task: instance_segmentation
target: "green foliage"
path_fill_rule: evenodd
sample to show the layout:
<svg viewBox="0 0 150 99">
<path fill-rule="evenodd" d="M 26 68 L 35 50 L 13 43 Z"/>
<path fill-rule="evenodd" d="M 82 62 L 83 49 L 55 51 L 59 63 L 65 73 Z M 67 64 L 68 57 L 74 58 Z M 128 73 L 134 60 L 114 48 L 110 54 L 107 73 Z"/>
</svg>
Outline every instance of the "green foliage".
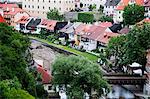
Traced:
<svg viewBox="0 0 150 99">
<path fill-rule="evenodd" d="M 126 52 L 124 58 L 125 56 L 125 61 L 126 65 L 128 63 L 132 64 L 131 63 L 135 62 L 139 63 L 144 66 L 145 66 L 146 62 L 146 50 L 149 49 L 150 49 L 150 25 L 148 24 L 144 24 L 144 26 L 140 28 L 141 27 L 137 27 L 137 26 L 133 28 L 133 29 L 127 36 L 127 40 L 128 40 L 125 46 Z"/>
<path fill-rule="evenodd" d="M 144 7 L 142 6 L 137 5 L 133 4 L 134 5 L 129 5 L 125 7 L 123 15 L 124 21 L 125 24 L 128 25 L 133 25 L 138 22 L 139 22 L 144 19 Z"/>
<path fill-rule="evenodd" d="M 109 57 L 114 56 L 115 60 L 114 66 L 120 67 L 118 66 L 123 66 L 123 62 L 124 58 L 123 60 L 124 57 L 123 57 L 125 53 L 125 48 L 124 47 L 127 40 L 127 37 L 123 35 L 121 36 L 112 38 L 109 42 L 108 47 L 107 45 L 106 51 L 107 57 Z"/>
<path fill-rule="evenodd" d="M 28 50 L 28 48 L 30 45 L 30 43 L 29 38 L 26 37 L 15 31 L 10 27 L 5 24 L 1 23 L 0 26 L 0 81 L 8 79 L 14 79 L 12 78 L 17 77 L 22 86 L 23 89 L 27 91 L 31 94 L 35 96 L 36 96 L 36 90 L 35 92 L 36 87 L 36 83 L 35 78 L 34 78 L 32 73 L 28 72 L 27 70 L 30 65 L 28 64 L 27 60 L 32 60 L 29 58 L 31 58 L 30 54 Z"/>
<path fill-rule="evenodd" d="M 63 15 L 60 15 L 59 11 L 55 8 L 53 9 L 51 9 L 47 14 L 47 18 L 53 20 L 57 20 L 62 21 L 63 19 Z"/>
<path fill-rule="evenodd" d="M 106 22 L 113 22 L 113 18 L 109 16 L 102 16 L 99 20 L 99 21 Z"/>
<path fill-rule="evenodd" d="M 146 50 L 149 49 L 150 49 L 150 25 L 148 24 L 144 24 L 143 27 L 140 27 L 136 26 L 125 36 L 116 37 L 111 39 L 108 45 L 107 49 L 106 53 L 107 51 L 107 56 L 114 56 L 116 61 L 115 62 L 115 66 L 121 66 L 131 64 L 134 62 L 136 62 L 142 65 L 143 66 L 147 65 L 146 64 Z"/>
<path fill-rule="evenodd" d="M 18 79 L 13 79 L 15 80 L 6 80 L 0 81 L 0 98 L 5 99 L 34 99 L 34 97 L 29 94 L 29 93 L 24 90 L 21 89 L 21 84 L 16 80 Z"/>
<path fill-rule="evenodd" d="M 88 59 L 78 56 L 73 56 L 65 57 L 61 56 L 59 57 L 58 57 L 53 65 L 53 74 L 54 78 L 53 80 L 53 84 L 60 85 L 65 85 L 67 90 L 67 94 L 72 98 L 70 99 L 81 99 L 82 96 L 83 98 L 83 92 L 86 92 L 90 94 L 91 96 L 91 90 L 92 88 L 96 90 L 99 96 L 102 94 L 102 88 L 106 88 L 107 91 L 108 89 L 108 85 L 106 81 L 102 78 L 102 74 L 99 68 L 99 66 L 89 61 L 88 60 Z M 69 88 L 68 86 L 69 84 Z"/>
<path fill-rule="evenodd" d="M 78 20 L 81 22 L 88 23 L 92 23 L 94 20 L 94 15 L 91 13 L 78 13 Z"/>
</svg>

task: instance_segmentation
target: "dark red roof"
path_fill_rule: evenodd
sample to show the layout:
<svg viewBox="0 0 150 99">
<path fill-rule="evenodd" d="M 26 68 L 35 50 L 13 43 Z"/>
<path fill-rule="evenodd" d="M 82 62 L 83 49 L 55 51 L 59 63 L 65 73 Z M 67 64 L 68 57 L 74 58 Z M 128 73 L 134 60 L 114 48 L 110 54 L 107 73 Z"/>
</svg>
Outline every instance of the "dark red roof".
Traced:
<svg viewBox="0 0 150 99">
<path fill-rule="evenodd" d="M 144 4 L 144 6 L 150 6 L 150 0 L 146 0 Z"/>
<path fill-rule="evenodd" d="M 44 69 L 42 66 L 38 65 L 37 67 L 37 71 L 42 75 L 42 82 L 45 84 L 47 84 L 51 82 L 52 78 L 53 77 L 49 74 L 48 70 Z"/>
<path fill-rule="evenodd" d="M 2 16 L 1 15 L 0 13 L 0 23 L 6 23 L 6 22 Z"/>
</svg>

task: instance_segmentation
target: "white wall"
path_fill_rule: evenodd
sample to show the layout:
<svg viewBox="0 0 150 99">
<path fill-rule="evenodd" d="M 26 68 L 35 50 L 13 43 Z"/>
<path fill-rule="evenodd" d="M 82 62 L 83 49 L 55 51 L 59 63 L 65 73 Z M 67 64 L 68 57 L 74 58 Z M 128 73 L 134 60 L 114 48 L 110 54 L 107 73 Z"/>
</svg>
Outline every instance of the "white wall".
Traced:
<svg viewBox="0 0 150 99">
<path fill-rule="evenodd" d="M 67 12 L 73 9 L 75 9 L 75 1 L 73 0 L 44 0 L 44 3 L 43 0 L 39 0 L 39 3 L 38 0 L 23 0 L 22 5 L 23 3 L 23 9 L 24 9 L 29 12 L 32 16 L 38 16 L 42 18 L 46 18 L 46 13 L 50 10 L 48 9 L 53 9 L 55 8 L 59 10 L 59 12 L 63 14 L 65 12 Z"/>
<path fill-rule="evenodd" d="M 148 12 L 145 12 L 145 16 L 146 16 L 150 17 L 150 7 L 145 7 L 145 10 Z"/>
<path fill-rule="evenodd" d="M 104 12 L 102 12 L 106 15 L 110 16 L 112 13 L 114 16 L 115 12 L 116 6 L 104 6 Z"/>
<path fill-rule="evenodd" d="M 113 19 L 115 23 L 119 22 L 123 22 L 123 11 L 119 10 L 116 10 L 115 12 L 115 16 L 113 16 Z"/>
<path fill-rule="evenodd" d="M 84 49 L 87 51 L 91 51 L 96 49 L 97 47 L 97 41 L 91 40 L 88 41 L 90 42 L 85 42 L 81 41 L 79 46 L 83 46 L 83 50 Z"/>
</svg>

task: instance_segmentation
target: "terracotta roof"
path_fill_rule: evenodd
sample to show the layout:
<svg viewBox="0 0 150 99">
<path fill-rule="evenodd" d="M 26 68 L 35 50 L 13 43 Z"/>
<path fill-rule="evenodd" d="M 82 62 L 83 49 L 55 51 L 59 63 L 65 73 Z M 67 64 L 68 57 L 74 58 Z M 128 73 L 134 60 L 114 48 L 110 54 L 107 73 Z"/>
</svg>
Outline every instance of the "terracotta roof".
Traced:
<svg viewBox="0 0 150 99">
<path fill-rule="evenodd" d="M 82 36 L 82 37 L 91 39 L 96 40 L 99 35 L 101 35 L 101 33 L 102 33 L 108 28 L 99 26 L 92 25 L 94 26 L 91 26 L 87 32 L 83 35 Z"/>
<path fill-rule="evenodd" d="M 118 5 L 116 9 L 117 10 L 124 10 L 125 6 L 127 6 L 131 0 L 122 0 Z M 135 0 L 135 1 L 137 5 L 142 5 L 140 6 L 144 5 L 144 0 Z"/>
<path fill-rule="evenodd" d="M 91 25 L 83 24 L 82 24 L 75 29 L 75 33 L 78 35 L 82 35 L 90 29 Z"/>
<path fill-rule="evenodd" d="M 47 72 L 49 71 L 43 68 L 43 67 L 39 65 L 38 67 L 37 65 L 37 70 L 42 76 L 42 82 L 45 84 L 47 84 L 51 82 L 52 78 L 52 76 Z"/>
<path fill-rule="evenodd" d="M 101 32 L 101 36 L 100 34 L 96 40 L 105 44 L 107 44 L 112 37 L 115 37 L 120 35 L 118 33 L 108 32 L 103 32 L 102 34 Z"/>
<path fill-rule="evenodd" d="M 2 16 L 1 15 L 0 13 L 0 23 L 6 23 L 6 22 Z"/>
<path fill-rule="evenodd" d="M 29 21 L 29 17 L 25 16 L 23 16 L 19 21 L 18 19 L 17 23 L 24 24 L 28 22 Z"/>
<path fill-rule="evenodd" d="M 40 25 L 42 25 L 47 26 L 45 27 L 49 30 L 54 30 L 54 28 L 56 25 L 57 21 L 53 20 L 43 19 Z"/>
<path fill-rule="evenodd" d="M 111 27 L 112 25 L 112 23 L 110 22 L 103 22 L 99 24 L 99 26 L 104 27 Z"/>
<path fill-rule="evenodd" d="M 20 8 L 11 8 L 13 9 L 9 9 L 9 11 L 4 11 L 4 14 L 7 15 L 14 15 L 18 13 L 19 12 L 23 12 L 24 10 Z"/>
<path fill-rule="evenodd" d="M 146 0 L 144 3 L 144 6 L 150 6 L 150 0 Z"/>
<path fill-rule="evenodd" d="M 16 4 L 0 4 L 0 8 L 4 9 L 8 9 L 7 8 L 9 9 L 14 8 L 18 8 L 20 7 Z"/>
</svg>

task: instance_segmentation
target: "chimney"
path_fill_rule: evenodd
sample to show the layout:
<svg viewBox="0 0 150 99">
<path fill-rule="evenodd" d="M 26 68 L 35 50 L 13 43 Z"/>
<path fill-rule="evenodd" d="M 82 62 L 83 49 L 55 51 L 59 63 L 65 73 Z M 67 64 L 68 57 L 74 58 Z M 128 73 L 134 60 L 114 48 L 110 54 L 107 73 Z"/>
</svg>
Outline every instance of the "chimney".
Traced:
<svg viewBox="0 0 150 99">
<path fill-rule="evenodd" d="M 6 10 L 9 11 L 9 8 L 7 6 Z"/>
<path fill-rule="evenodd" d="M 15 10 L 13 6 L 12 11 L 13 13 Z"/>
</svg>

